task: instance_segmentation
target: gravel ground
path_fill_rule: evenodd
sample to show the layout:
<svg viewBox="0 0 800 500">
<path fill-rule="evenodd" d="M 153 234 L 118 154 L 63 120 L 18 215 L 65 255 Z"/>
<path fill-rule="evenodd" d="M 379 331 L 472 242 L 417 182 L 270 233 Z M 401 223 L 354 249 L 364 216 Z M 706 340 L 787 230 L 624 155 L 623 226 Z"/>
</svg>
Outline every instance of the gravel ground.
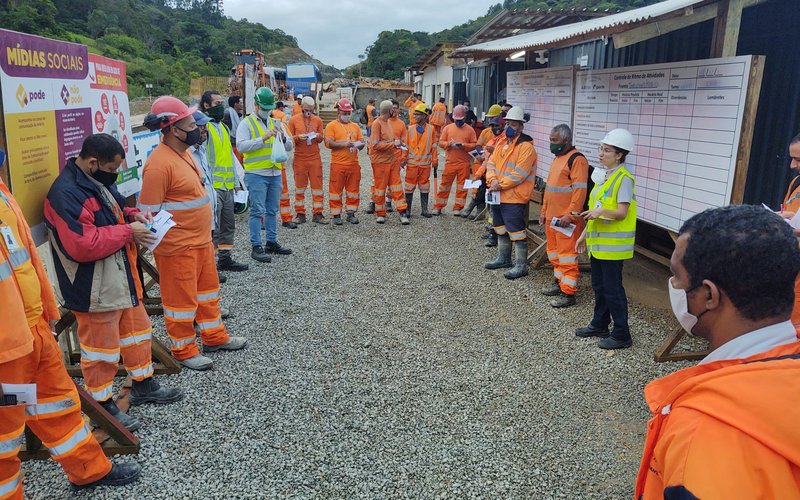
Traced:
<svg viewBox="0 0 800 500">
<path fill-rule="evenodd" d="M 554 311 L 537 291 L 552 278 L 544 269 L 514 283 L 482 267 L 495 253 L 480 240 L 481 225 L 448 215 L 427 220 L 415 215 L 409 228 L 400 225 L 397 213 L 390 214 L 386 226 L 376 225 L 373 216 L 360 213 L 361 224 L 337 227 L 306 224 L 293 231 L 280 228 L 279 241 L 295 253 L 263 265 L 250 261 L 245 218 L 238 221 L 236 257 L 251 264 L 250 272 L 229 274 L 222 301 L 235 315 L 226 322 L 232 333 L 250 338 L 249 349 L 239 353 L 214 353 L 215 371 L 160 377 L 161 383 L 184 388 L 186 400 L 168 407 L 137 407 L 131 411 L 146 424 L 140 431 L 141 454 L 119 460 L 137 460 L 144 468 L 139 482 L 122 488 L 99 488 L 78 498 L 625 498 L 631 497 L 648 415 L 641 391 L 647 381 L 685 366 L 679 363 L 655 364 L 652 354 L 672 324 L 669 312 L 631 303 L 630 318 L 635 347 L 615 354 L 597 349 L 595 341 L 577 339 L 572 332 L 591 318 L 592 298 L 588 276 L 581 277 L 578 305 L 565 311 Z M 54 461 L 25 463 L 26 493 L 31 499 L 72 498 L 66 479 Z M 365 156 L 362 192 L 367 194 L 371 175 Z M 165 338 L 163 318 L 154 318 L 155 336 Z"/>
</svg>

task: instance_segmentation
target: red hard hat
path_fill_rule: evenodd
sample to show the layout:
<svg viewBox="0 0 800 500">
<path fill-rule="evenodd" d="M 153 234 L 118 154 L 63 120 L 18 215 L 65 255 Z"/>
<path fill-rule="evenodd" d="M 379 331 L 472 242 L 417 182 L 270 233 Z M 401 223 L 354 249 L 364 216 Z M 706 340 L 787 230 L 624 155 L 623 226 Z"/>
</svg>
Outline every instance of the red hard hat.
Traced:
<svg viewBox="0 0 800 500">
<path fill-rule="evenodd" d="M 192 115 L 198 108 L 195 106 L 189 107 L 179 99 L 172 96 L 162 96 L 155 100 L 151 107 L 151 114 L 159 123 L 159 128 L 163 129 L 183 119 Z"/>
<path fill-rule="evenodd" d="M 344 112 L 352 112 L 353 110 L 353 106 L 352 102 L 348 99 L 347 98 L 343 98 L 338 101 L 338 110 Z"/>
</svg>

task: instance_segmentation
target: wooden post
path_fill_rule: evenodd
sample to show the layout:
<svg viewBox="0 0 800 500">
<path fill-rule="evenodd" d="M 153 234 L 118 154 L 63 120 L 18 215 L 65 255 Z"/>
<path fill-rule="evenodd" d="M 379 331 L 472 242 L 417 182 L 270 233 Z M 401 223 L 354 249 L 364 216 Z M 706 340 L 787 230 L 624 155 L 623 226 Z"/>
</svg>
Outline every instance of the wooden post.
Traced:
<svg viewBox="0 0 800 500">
<path fill-rule="evenodd" d="M 752 56 L 750 71 L 747 87 L 747 94 L 741 129 L 733 184 L 730 203 L 737 204 L 743 204 L 744 194 L 750 160 L 752 141 L 756 120 L 764 70 L 765 56 Z"/>
</svg>

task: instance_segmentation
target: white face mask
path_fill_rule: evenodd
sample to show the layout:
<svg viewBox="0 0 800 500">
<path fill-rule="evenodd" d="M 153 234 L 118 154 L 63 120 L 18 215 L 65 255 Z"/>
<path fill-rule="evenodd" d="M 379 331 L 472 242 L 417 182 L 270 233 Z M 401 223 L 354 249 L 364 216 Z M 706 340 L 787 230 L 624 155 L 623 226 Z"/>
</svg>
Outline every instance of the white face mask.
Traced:
<svg viewBox="0 0 800 500">
<path fill-rule="evenodd" d="M 595 167 L 592 172 L 591 178 L 595 185 L 600 185 L 604 183 L 606 178 L 606 172 L 607 172 L 605 168 L 601 168 Z"/>
<path fill-rule="evenodd" d="M 258 116 L 263 120 L 267 120 L 270 116 L 270 111 L 259 109 L 257 112 Z"/>
<path fill-rule="evenodd" d="M 700 316 L 696 316 L 690 313 L 688 309 L 688 294 L 691 290 L 678 289 L 674 288 L 671 278 L 668 281 L 668 286 L 671 306 L 674 314 L 682 328 L 687 332 L 692 334 L 692 330 L 697 323 L 700 317 L 709 310 L 704 311 Z"/>
<path fill-rule="evenodd" d="M 340 115 L 339 120 L 344 123 L 349 123 L 351 119 L 352 118 L 348 115 Z"/>
</svg>

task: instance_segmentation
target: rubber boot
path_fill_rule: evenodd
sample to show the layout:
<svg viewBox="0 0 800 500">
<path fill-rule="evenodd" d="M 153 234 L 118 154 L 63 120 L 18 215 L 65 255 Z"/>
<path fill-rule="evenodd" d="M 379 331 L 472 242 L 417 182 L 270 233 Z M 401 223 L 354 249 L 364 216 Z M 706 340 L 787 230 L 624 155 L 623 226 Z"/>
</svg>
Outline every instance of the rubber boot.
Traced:
<svg viewBox="0 0 800 500">
<path fill-rule="evenodd" d="M 466 207 L 467 208 L 462 209 L 459 215 L 463 218 L 468 218 L 471 213 L 476 206 L 476 200 L 473 198 Z"/>
<path fill-rule="evenodd" d="M 406 213 L 406 217 L 409 218 L 411 217 L 411 211 L 413 199 L 413 193 L 407 193 L 406 195 L 405 193 L 405 198 L 407 205 Z"/>
<path fill-rule="evenodd" d="M 475 209 L 475 214 L 471 216 L 468 217 L 468 220 L 474 221 L 475 220 L 479 217 L 484 210 L 485 208 L 485 203 L 477 203 Z"/>
<path fill-rule="evenodd" d="M 514 242 L 514 266 L 509 270 L 504 273 L 504 277 L 508 279 L 516 279 L 528 275 L 527 249 L 528 247 L 527 240 Z"/>
<path fill-rule="evenodd" d="M 511 255 L 512 249 L 510 238 L 507 234 L 497 236 L 498 242 L 498 254 L 494 261 L 489 262 L 485 264 L 485 268 L 492 270 L 502 268 L 508 268 L 512 267 Z"/>
<path fill-rule="evenodd" d="M 432 216 L 428 210 L 428 206 L 429 194 L 427 193 L 420 193 L 421 207 L 421 215 L 426 218 L 431 218 Z"/>
</svg>

